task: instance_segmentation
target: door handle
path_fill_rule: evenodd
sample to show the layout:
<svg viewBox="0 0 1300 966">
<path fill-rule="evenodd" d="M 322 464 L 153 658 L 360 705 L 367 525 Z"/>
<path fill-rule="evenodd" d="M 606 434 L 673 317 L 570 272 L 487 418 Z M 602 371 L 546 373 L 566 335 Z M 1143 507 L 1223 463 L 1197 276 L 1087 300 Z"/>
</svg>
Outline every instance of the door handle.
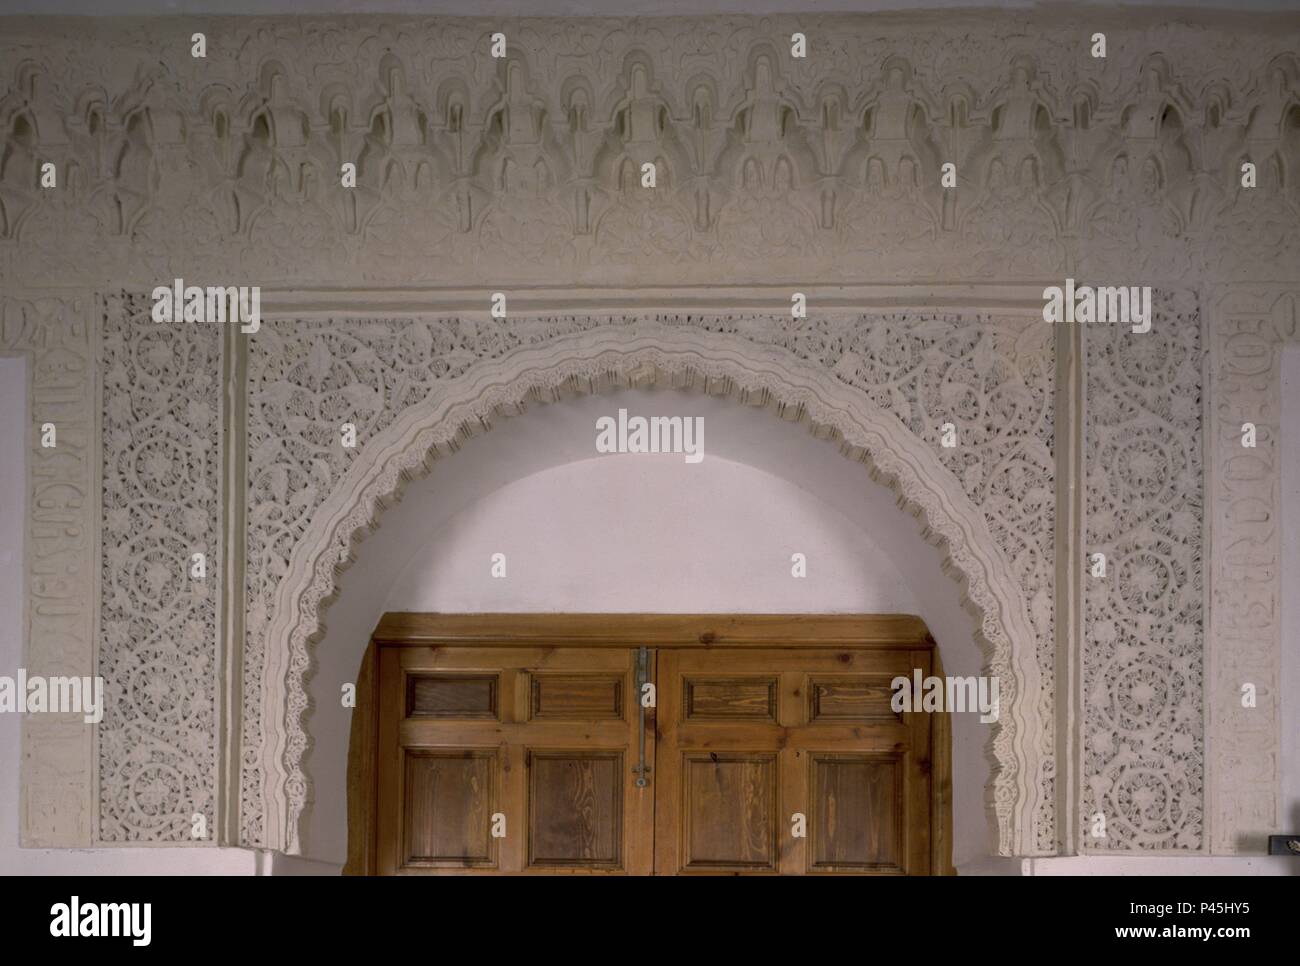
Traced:
<svg viewBox="0 0 1300 966">
<path fill-rule="evenodd" d="M 638 649 L 635 680 L 635 698 L 639 713 L 638 730 L 639 752 L 639 763 L 631 770 L 637 775 L 635 786 L 642 789 L 648 786 L 647 776 L 650 771 L 646 758 L 646 707 L 642 698 L 643 688 L 648 682 L 648 649 L 643 646 Z"/>
</svg>

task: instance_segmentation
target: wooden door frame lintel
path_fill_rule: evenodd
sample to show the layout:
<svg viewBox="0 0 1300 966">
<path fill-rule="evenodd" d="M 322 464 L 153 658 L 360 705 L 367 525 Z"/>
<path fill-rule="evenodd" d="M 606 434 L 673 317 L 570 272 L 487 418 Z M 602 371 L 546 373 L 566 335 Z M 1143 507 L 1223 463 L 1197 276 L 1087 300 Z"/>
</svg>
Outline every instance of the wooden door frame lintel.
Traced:
<svg viewBox="0 0 1300 966">
<path fill-rule="evenodd" d="M 372 644 L 414 646 L 531 646 L 553 644 L 558 646 L 609 647 L 823 647 L 910 649 L 929 649 L 936 646 L 921 617 L 899 614 L 746 614 L 532 613 L 457 614 L 394 612 L 384 614 L 372 636 Z"/>
</svg>

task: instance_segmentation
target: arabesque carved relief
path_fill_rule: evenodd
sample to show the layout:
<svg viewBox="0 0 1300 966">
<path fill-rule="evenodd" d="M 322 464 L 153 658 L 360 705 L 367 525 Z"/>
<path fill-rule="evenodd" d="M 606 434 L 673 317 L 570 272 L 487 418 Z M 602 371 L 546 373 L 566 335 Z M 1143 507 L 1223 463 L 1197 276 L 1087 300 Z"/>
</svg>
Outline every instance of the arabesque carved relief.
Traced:
<svg viewBox="0 0 1300 966">
<path fill-rule="evenodd" d="M 1277 355 L 1295 332 L 1294 294 L 1300 270 L 1300 23 L 1279 15 L 1224 18 L 1067 10 L 1049 14 L 508 20 L 381 17 L 205 18 L 207 57 L 190 56 L 191 20 L 12 20 L 0 41 L 0 280 L 5 289 L 2 350 L 30 358 L 32 418 L 66 424 L 66 449 L 30 447 L 28 661 L 107 674 L 118 696 L 98 742 L 70 724 L 26 724 L 24 838 L 34 844 L 180 840 L 182 815 L 236 808 L 227 842 L 289 848 L 303 806 L 301 685 L 316 609 L 283 610 L 333 585 L 331 550 L 301 550 L 327 570 L 304 575 L 292 563 L 315 519 L 376 449 L 343 453 L 326 438 L 343 413 L 374 440 L 466 377 L 532 352 L 662 325 L 674 338 L 720 340 L 745 358 L 781 354 L 784 372 L 816 371 L 893 422 L 891 445 L 921 445 L 956 483 L 1014 580 L 1022 674 L 1034 673 L 1033 730 L 1000 759 L 1003 850 L 1235 851 L 1278 822 Z M 994 283 L 1060 284 L 1066 275 L 1103 284 L 1155 286 L 1162 296 L 1151 335 L 1090 329 L 1079 371 L 1085 426 L 1062 421 L 1053 328 L 1008 320 L 985 303 Z M 270 302 L 358 292 L 377 307 L 320 321 L 281 311 L 231 359 L 221 335 L 185 323 L 163 332 L 147 319 L 147 292 L 178 277 L 195 284 L 264 285 Z M 922 297 L 787 320 L 791 291 L 862 283 L 965 286 L 961 311 L 934 310 Z M 225 585 L 216 566 L 203 596 L 160 577 L 156 561 L 202 543 L 221 559 L 223 498 L 246 510 L 244 587 Z M 1114 554 L 1111 583 L 1086 585 L 1082 626 L 1057 628 L 1058 537 L 1080 556 L 1094 540 Z M 1062 433 L 1084 432 L 1083 531 L 1058 531 L 1057 469 Z M 572 292 L 573 311 L 488 317 L 488 295 L 526 289 Z M 386 315 L 391 292 L 460 290 L 483 310 Z M 1258 686 L 1264 713 L 1247 718 L 1231 708 L 1241 660 Z M 1109 813 L 1109 838 L 1098 843 L 1056 814 L 1064 795 L 1082 824 L 1095 809 Z M 951 452 L 932 445 L 939 414 L 966 421 L 970 445 Z M 233 652 L 242 678 L 230 720 L 217 713 L 221 669 Z M 1083 705 L 1071 719 L 1056 675 L 1078 655 Z M 658 293 L 694 287 L 711 311 L 666 313 Z M 1234 425 L 1251 418 L 1262 428 L 1258 450 L 1234 449 Z M 229 374 L 240 421 L 225 427 L 217 386 Z M 223 636 L 222 608 L 245 611 L 244 641 Z M 247 471 L 245 493 L 221 495 L 233 462 Z M 266 722 L 267 695 L 284 685 L 285 717 Z M 1108 32 L 1108 57 L 1088 53 L 1096 29 Z M 791 57 L 793 31 L 807 34 L 809 57 Z M 506 33 L 507 57 L 491 57 L 489 35 Z M 600 301 L 615 290 L 631 309 L 621 316 Z M 222 727 L 239 751 L 222 770 Z M 940 186 L 942 164 L 955 164 L 956 188 Z M 356 188 L 341 187 L 342 165 L 356 165 Z M 41 187 L 44 164 L 54 164 L 57 187 Z M 737 286 L 749 308 L 728 313 Z"/>
</svg>

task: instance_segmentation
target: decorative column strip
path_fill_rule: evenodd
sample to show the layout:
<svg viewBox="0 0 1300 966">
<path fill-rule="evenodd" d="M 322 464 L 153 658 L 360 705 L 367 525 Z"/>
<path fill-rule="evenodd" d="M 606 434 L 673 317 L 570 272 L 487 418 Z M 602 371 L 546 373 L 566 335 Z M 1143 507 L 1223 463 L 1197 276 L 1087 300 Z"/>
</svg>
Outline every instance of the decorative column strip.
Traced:
<svg viewBox="0 0 1300 966">
<path fill-rule="evenodd" d="M 1057 844 L 1061 854 L 1076 854 L 1079 850 L 1079 824 L 1077 820 L 1082 757 L 1080 709 L 1082 705 L 1083 586 L 1084 562 L 1087 553 L 1083 529 L 1084 489 L 1082 485 L 1085 424 L 1084 330 L 1082 326 L 1058 326 L 1056 333 L 1057 366 L 1055 408 L 1056 488 L 1056 672 L 1055 679 L 1056 819 L 1055 828 Z"/>
<path fill-rule="evenodd" d="M 99 478 L 94 339 L 87 319 L 93 302 L 81 294 L 35 294 L 0 299 L 0 351 L 25 355 L 28 361 L 28 397 L 25 622 L 24 666 L 29 675 L 95 675 L 95 603 L 98 599 L 97 533 Z M 20 811 L 20 843 L 27 848 L 86 847 L 92 842 L 95 767 L 94 725 L 86 724 L 81 713 L 23 715 Z M 43 425 L 54 426 L 54 446 L 42 445 Z"/>
<path fill-rule="evenodd" d="M 1268 832 L 1281 829 L 1280 776 L 1280 567 L 1278 433 L 1281 421 L 1279 379 L 1281 349 L 1287 340 L 1297 337 L 1298 296 L 1266 286 L 1229 293 L 1222 304 L 1212 360 L 1215 382 L 1213 502 L 1212 643 L 1206 659 L 1209 741 L 1214 779 L 1210 796 L 1211 850 L 1219 854 L 1264 850 Z M 1248 423 L 1254 428 L 1254 446 L 1244 445 Z"/>
<path fill-rule="evenodd" d="M 217 739 L 219 743 L 216 774 L 218 844 L 238 845 L 239 841 L 241 694 L 245 619 L 246 435 L 247 337 L 235 326 L 229 326 L 223 346 L 222 371 L 223 398 L 222 537 L 225 568 L 218 624 Z"/>
</svg>

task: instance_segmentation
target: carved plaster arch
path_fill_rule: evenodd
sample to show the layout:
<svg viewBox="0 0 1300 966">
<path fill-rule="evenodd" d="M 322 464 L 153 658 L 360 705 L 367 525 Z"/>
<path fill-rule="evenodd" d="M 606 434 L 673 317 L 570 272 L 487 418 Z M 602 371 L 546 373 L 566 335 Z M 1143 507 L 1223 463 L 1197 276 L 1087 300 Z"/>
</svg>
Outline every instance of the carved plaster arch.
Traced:
<svg viewBox="0 0 1300 966">
<path fill-rule="evenodd" d="M 783 350 L 679 326 L 645 322 L 618 329 L 572 334 L 481 362 L 405 412 L 364 447 L 295 547 L 269 630 L 261 697 L 265 727 L 261 754 L 267 847 L 297 854 L 309 787 L 303 764 L 308 750 L 306 677 L 312 664 L 311 646 L 323 630 L 323 612 L 360 538 L 378 526 L 384 507 L 398 499 L 405 483 L 427 472 L 433 459 L 454 450 L 468 437 L 489 428 L 498 416 L 521 411 L 527 403 L 636 384 L 690 387 L 772 409 L 784 418 L 808 422 L 815 435 L 839 441 L 844 454 L 867 464 L 873 477 L 893 487 L 902 506 L 925 521 L 924 537 L 946 547 L 945 570 L 962 582 L 966 602 L 980 620 L 977 634 L 990 672 L 1001 677 L 1002 713 L 987 748 L 995 769 L 991 792 L 1000 855 L 1034 854 L 1034 823 L 1043 765 L 1035 639 L 1022 589 L 982 514 L 929 446 L 861 392 Z"/>
</svg>

